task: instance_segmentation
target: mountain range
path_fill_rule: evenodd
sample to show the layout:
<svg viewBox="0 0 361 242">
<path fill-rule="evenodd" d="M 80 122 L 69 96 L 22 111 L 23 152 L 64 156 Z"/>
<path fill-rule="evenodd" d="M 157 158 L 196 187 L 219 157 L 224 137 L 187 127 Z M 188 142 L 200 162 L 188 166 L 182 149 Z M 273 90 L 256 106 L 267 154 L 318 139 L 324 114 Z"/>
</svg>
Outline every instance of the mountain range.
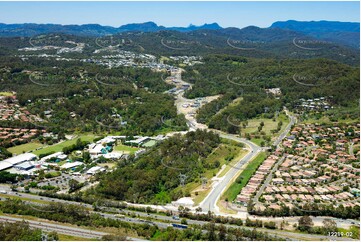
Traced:
<svg viewBox="0 0 361 242">
<path fill-rule="evenodd" d="M 119 27 L 104 26 L 97 24 L 71 25 L 49 24 L 37 24 L 33 23 L 15 24 L 8 24 L 0 23 L 0 37 L 29 37 L 42 34 L 57 33 L 61 33 L 82 36 L 101 36 L 129 32 L 155 32 L 166 31 L 189 32 L 204 30 L 214 31 L 214 35 L 221 34 L 228 34 L 237 33 L 242 35 L 247 39 L 249 34 L 256 35 L 268 35 L 272 32 L 277 33 L 278 30 L 284 30 L 283 33 L 289 33 L 293 34 L 298 33 L 318 39 L 326 41 L 330 41 L 339 44 L 355 48 L 359 48 L 360 36 L 360 24 L 351 22 L 321 21 L 308 21 L 310 22 L 290 20 L 288 21 L 280 21 L 273 23 L 269 28 L 260 28 L 253 26 L 240 29 L 235 27 L 223 28 L 218 23 L 205 24 L 200 26 L 190 25 L 187 27 L 166 27 L 158 25 L 154 22 L 134 23 L 123 25 Z"/>
</svg>

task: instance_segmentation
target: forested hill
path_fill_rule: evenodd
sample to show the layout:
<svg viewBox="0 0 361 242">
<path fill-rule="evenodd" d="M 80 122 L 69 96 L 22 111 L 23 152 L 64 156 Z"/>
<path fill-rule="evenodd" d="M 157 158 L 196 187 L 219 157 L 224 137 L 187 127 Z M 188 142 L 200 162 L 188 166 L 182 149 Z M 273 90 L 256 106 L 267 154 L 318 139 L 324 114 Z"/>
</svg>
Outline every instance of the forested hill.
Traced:
<svg viewBox="0 0 361 242">
<path fill-rule="evenodd" d="M 226 34 L 231 35 L 233 31 L 242 33 L 242 40 L 255 41 L 247 34 L 250 34 L 250 29 L 256 30 L 259 29 L 264 33 L 273 32 L 278 35 L 280 29 L 299 33 L 305 36 L 317 39 L 330 41 L 340 45 L 346 45 L 355 48 L 359 48 L 359 23 L 328 21 L 312 21 L 306 22 L 300 21 L 291 20 L 287 21 L 279 21 L 274 23 L 268 28 L 259 28 L 251 26 L 240 29 L 233 27 L 222 28 L 218 23 L 205 24 L 200 26 L 190 25 L 187 27 L 165 27 L 152 22 L 126 24 L 119 27 L 104 26 L 97 24 L 71 25 L 23 23 L 24 24 L 8 24 L 0 23 L 0 37 L 30 37 L 43 34 L 55 33 L 59 33 L 83 36 L 99 36 L 112 35 L 127 32 L 140 32 L 144 33 L 166 31 L 174 31 L 186 33 L 202 30 L 213 30 L 215 35 L 222 35 Z M 228 38 L 229 36 L 224 36 Z"/>
<path fill-rule="evenodd" d="M 108 198 L 112 198 L 134 202 L 146 203 L 148 202 L 164 204 L 190 194 L 184 194 L 183 189 L 175 189 L 180 187 L 180 173 L 185 176 L 185 183 L 200 180 L 206 170 L 218 167 L 220 163 L 214 162 L 210 162 L 206 158 L 220 143 L 220 137 L 212 132 L 198 130 L 193 132 L 189 132 L 183 136 L 179 135 L 174 136 L 162 142 L 159 146 L 155 147 L 133 162 L 130 160 L 118 163 L 118 168 L 113 171 L 102 176 L 99 185 L 95 188 L 95 192 Z"/>
<path fill-rule="evenodd" d="M 347 45 L 353 47 L 359 48 L 360 38 L 360 23 L 352 22 L 325 21 L 300 21 L 291 20 L 287 21 L 279 21 L 272 24 L 270 28 L 278 28 L 282 29 L 295 31 L 303 33 L 316 38 L 328 41 L 333 41 L 337 43 Z"/>
<path fill-rule="evenodd" d="M 244 57 L 278 59 L 306 59 L 325 58 L 355 66 L 359 64 L 359 53 L 358 49 L 340 45 L 334 42 L 326 41 L 320 41 L 301 33 L 289 30 L 277 29 L 265 29 L 252 26 L 242 29 L 230 28 L 215 30 L 199 30 L 187 32 L 183 32 L 168 30 L 153 32 L 131 32 L 121 33 L 110 36 L 97 37 L 79 36 L 63 34 L 55 34 L 41 35 L 33 37 L 8 37 L 0 38 L 0 55 L 11 55 L 17 52 L 19 48 L 32 47 L 31 43 L 35 41 L 51 40 L 58 39 L 61 43 L 52 43 L 52 45 L 59 46 L 69 45 L 69 41 L 86 44 L 82 55 L 90 55 L 98 48 L 97 43 L 100 41 L 112 41 L 116 43 L 123 43 L 118 46 L 119 49 L 150 54 L 157 56 L 188 56 L 197 55 L 204 56 L 210 54 L 221 54 L 236 55 Z"/>
</svg>

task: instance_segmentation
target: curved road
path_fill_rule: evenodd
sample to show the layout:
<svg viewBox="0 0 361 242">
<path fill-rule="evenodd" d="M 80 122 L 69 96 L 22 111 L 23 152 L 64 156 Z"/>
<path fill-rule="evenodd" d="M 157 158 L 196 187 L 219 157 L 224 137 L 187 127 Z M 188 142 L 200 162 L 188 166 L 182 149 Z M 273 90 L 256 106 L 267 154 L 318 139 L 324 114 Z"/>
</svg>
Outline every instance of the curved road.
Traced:
<svg viewBox="0 0 361 242">
<path fill-rule="evenodd" d="M 212 189 L 205 199 L 201 202 L 199 207 L 201 207 L 203 211 L 207 212 L 210 211 L 214 212 L 215 214 L 219 214 L 219 209 L 216 202 L 220 199 L 221 194 L 223 194 L 228 186 L 236 176 L 241 169 L 243 165 L 247 163 L 257 156 L 262 149 L 255 144 L 245 139 L 237 137 L 233 135 L 227 134 L 221 133 L 223 132 L 215 131 L 221 136 L 219 137 L 230 139 L 239 142 L 245 143 L 251 151 L 242 158 L 233 166 L 230 169 L 221 179 L 218 183 L 214 185 Z"/>
</svg>

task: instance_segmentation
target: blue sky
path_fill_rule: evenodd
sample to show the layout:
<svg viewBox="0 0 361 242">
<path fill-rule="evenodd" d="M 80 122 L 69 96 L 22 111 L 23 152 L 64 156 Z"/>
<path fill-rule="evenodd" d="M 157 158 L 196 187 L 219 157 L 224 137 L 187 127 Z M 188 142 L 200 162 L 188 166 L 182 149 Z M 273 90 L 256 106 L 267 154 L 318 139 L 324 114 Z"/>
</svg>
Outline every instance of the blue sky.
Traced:
<svg viewBox="0 0 361 242">
<path fill-rule="evenodd" d="M 204 23 L 218 22 L 222 27 L 245 27 L 251 25 L 262 27 L 269 27 L 273 22 L 292 19 L 301 21 L 320 20 L 326 20 L 359 22 L 360 14 L 359 10 L 360 6 L 358 1 L 348 2 L 343 2 L 338 2 L 0 2 L 0 23 L 42 23 L 75 24 L 97 23 L 102 25 L 117 26 L 129 23 L 139 23 L 149 21 L 153 21 L 160 25 L 167 26 L 187 26 L 190 24 L 200 25 Z"/>
</svg>

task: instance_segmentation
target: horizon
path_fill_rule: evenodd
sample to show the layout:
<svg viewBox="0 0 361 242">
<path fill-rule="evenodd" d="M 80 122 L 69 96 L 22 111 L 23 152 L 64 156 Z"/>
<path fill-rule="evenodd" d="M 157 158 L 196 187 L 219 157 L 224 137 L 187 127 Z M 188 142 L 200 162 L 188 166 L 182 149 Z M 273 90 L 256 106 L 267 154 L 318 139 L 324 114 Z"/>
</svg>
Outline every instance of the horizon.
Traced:
<svg viewBox="0 0 361 242">
<path fill-rule="evenodd" d="M 359 23 L 360 14 L 359 9 L 360 5 L 358 1 L 340 2 L 331 1 L 323 2 L 297 2 L 293 1 L 291 2 L 0 2 L 1 12 L 0 19 L 0 23 L 9 24 L 20 24 L 24 23 L 45 24 L 76 25 L 93 24 L 97 24 L 116 28 L 126 24 L 134 23 L 155 22 L 158 26 L 171 27 L 188 27 L 191 25 L 200 26 L 204 24 L 218 23 L 222 28 L 233 27 L 242 28 L 250 26 L 256 26 L 262 28 L 270 27 L 274 22 L 291 20 L 302 21 L 331 21 Z"/>
<path fill-rule="evenodd" d="M 49 23 L 35 23 L 31 22 L 17 23 L 8 23 L 0 22 L 0 24 L 12 25 L 13 24 L 25 24 L 46 25 L 56 25 L 67 26 L 74 25 L 78 26 L 89 25 L 97 25 L 105 27 L 119 28 L 125 25 L 134 24 L 138 24 L 153 23 L 160 27 L 170 28 L 174 27 L 181 28 L 188 28 L 192 26 L 196 27 L 200 27 L 205 25 L 209 25 L 216 24 L 220 27 L 223 28 L 241 28 L 239 29 L 246 28 L 252 26 L 258 27 L 261 28 L 266 28 L 271 27 L 272 24 L 276 22 L 285 22 L 289 21 L 304 22 L 334 22 L 347 23 L 351 23 L 360 24 L 360 22 L 336 21 L 338 20 L 318 20 L 302 21 L 293 19 L 289 19 L 289 20 L 280 21 L 276 21 L 271 24 L 270 26 L 266 27 L 261 27 L 253 25 L 243 26 L 245 27 L 239 27 L 231 26 L 225 27 L 216 22 L 208 22 L 198 25 L 193 24 L 189 24 L 184 26 L 165 26 L 157 23 L 153 21 L 137 22 L 131 22 L 121 25 L 117 26 L 101 25 L 103 24 L 94 23 L 74 24 L 69 24 Z"/>
</svg>

